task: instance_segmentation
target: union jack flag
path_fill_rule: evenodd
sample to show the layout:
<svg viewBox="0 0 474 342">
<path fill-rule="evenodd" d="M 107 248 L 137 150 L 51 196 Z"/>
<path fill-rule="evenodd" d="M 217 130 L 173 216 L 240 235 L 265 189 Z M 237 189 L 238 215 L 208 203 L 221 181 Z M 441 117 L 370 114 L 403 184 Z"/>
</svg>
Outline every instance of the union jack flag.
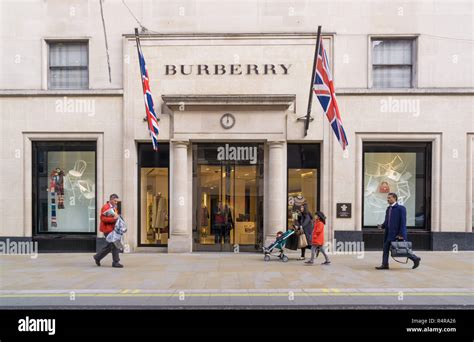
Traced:
<svg viewBox="0 0 474 342">
<path fill-rule="evenodd" d="M 159 129 L 157 116 L 154 109 L 154 104 L 150 88 L 149 81 L 148 73 L 145 61 L 139 41 L 139 39 L 137 36 L 137 45 L 141 76 L 143 89 L 146 114 L 150 135 L 152 139 L 153 148 L 155 151 L 158 150 L 158 145 L 157 138 L 159 133 Z"/>
<path fill-rule="evenodd" d="M 328 119 L 336 137 L 344 151 L 348 143 L 347 138 L 343 128 L 341 119 L 336 99 L 333 80 L 330 69 L 327 54 L 323 46 L 323 40 L 321 37 L 317 59 L 315 76 L 313 84 L 313 90 L 317 97 Z"/>
</svg>

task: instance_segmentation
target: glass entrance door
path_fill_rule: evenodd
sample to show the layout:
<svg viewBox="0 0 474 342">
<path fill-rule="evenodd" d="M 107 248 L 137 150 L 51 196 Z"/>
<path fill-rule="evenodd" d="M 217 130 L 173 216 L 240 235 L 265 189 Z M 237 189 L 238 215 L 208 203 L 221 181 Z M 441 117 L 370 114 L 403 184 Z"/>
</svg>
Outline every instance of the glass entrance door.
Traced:
<svg viewBox="0 0 474 342">
<path fill-rule="evenodd" d="M 256 163 L 252 165 L 238 160 L 215 160 L 211 157 L 204 160 L 198 157 L 199 151 L 196 151 L 194 175 L 195 187 L 195 208 L 196 212 L 194 226 L 194 250 L 203 251 L 221 251 L 225 252 L 256 251 L 262 244 L 263 211 L 263 165 Z M 203 147 L 209 152 L 218 146 L 207 145 Z"/>
</svg>

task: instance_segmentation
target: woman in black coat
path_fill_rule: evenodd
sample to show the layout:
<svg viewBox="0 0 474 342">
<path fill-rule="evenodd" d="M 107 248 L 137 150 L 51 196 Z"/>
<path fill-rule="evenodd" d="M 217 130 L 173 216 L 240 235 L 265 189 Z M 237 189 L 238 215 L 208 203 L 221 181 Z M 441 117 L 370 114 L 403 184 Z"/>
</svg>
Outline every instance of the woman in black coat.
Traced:
<svg viewBox="0 0 474 342">
<path fill-rule="evenodd" d="M 298 225 L 303 229 L 308 245 L 307 247 L 301 248 L 301 256 L 298 260 L 304 260 L 305 258 L 305 253 L 306 249 L 310 249 L 311 247 L 311 237 L 313 229 L 313 218 L 307 207 L 306 203 L 300 207 L 298 215 Z"/>
</svg>

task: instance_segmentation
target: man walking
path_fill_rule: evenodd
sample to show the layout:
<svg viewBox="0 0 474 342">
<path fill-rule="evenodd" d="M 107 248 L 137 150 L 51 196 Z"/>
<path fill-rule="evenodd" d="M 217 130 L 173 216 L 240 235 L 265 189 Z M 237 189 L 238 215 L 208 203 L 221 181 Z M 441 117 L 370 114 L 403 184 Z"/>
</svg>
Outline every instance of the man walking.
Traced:
<svg viewBox="0 0 474 342">
<path fill-rule="evenodd" d="M 389 263 L 388 261 L 391 243 L 392 241 L 401 240 L 407 240 L 406 217 L 406 209 L 404 206 L 397 204 L 398 196 L 394 193 L 389 193 L 387 199 L 389 206 L 386 211 L 385 220 L 380 228 L 385 229 L 384 235 L 383 256 L 382 265 L 375 269 L 380 270 L 389 269 Z M 414 264 L 412 268 L 414 269 L 418 267 L 421 259 L 414 254 L 410 254 L 409 259 L 412 260 Z"/>
<path fill-rule="evenodd" d="M 105 238 L 109 234 L 114 230 L 115 224 L 119 217 L 118 212 L 117 205 L 119 198 L 117 194 L 113 194 L 109 196 L 109 201 L 101 208 L 100 223 L 100 231 L 105 234 Z M 119 263 L 120 260 L 119 255 L 119 251 L 113 242 L 108 243 L 96 254 L 93 257 L 97 266 L 101 266 L 100 262 L 107 254 L 111 252 L 113 261 L 112 266 L 118 268 L 123 268 L 123 265 Z"/>
</svg>

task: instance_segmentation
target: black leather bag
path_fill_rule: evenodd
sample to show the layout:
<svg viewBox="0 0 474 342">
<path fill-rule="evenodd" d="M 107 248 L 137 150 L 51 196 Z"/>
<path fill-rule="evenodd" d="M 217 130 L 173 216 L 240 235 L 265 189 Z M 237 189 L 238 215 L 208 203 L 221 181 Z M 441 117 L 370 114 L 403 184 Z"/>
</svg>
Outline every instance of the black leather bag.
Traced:
<svg viewBox="0 0 474 342">
<path fill-rule="evenodd" d="M 412 253 L 412 243 L 409 241 L 392 241 L 391 243 L 390 250 L 392 258 L 396 261 L 400 263 L 403 263 L 394 259 L 397 257 L 403 257 L 407 258 L 406 262 L 404 263 L 408 263 L 408 258 Z"/>
<path fill-rule="evenodd" d="M 286 241 L 285 248 L 292 250 L 297 250 L 298 248 L 298 237 L 295 235 L 297 234 L 293 234 L 289 236 Z"/>
</svg>

